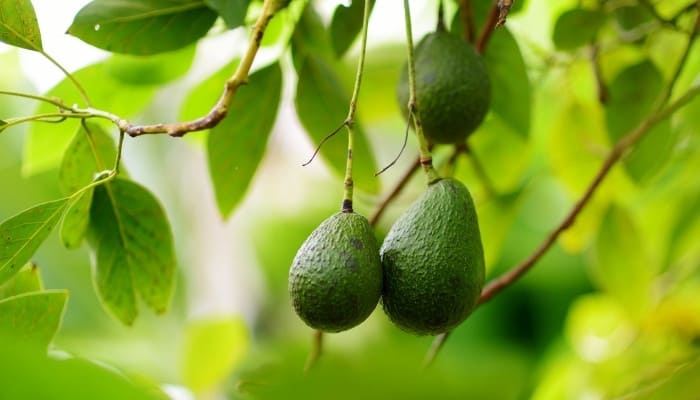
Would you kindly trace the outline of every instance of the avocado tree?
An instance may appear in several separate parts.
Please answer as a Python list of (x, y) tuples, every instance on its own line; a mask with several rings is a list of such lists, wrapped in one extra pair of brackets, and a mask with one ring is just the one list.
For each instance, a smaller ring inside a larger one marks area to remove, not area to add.
[[(101, 60), (73, 70), (62, 65), (70, 55), (46, 44), (63, 32), (45, 30), (41, 1), (0, 0), (0, 120), (0, 398), (497, 398), (693, 398), (700, 390), (697, 342), (700, 335), (700, 179), (700, 47), (700, 2), (693, 0), (494, 0), (354, 1), (264, 0), (93, 0), (80, 3), (66, 32), (87, 50), (102, 49)], [(45, 93), (30, 82), (26, 59), (36, 56), (64, 77)]]

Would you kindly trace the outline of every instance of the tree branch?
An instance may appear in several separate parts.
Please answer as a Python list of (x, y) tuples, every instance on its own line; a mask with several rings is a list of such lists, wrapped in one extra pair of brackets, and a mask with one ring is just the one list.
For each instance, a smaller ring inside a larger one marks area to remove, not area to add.
[[(544, 241), (533, 253), (520, 263), (499, 277), (491, 281), (483, 289), (477, 307), (486, 302), (526, 273), (551, 247), (559, 236), (563, 232), (573, 225), (577, 217), (584, 208), (617, 161), (658, 123), (667, 118), (680, 108), (688, 103), (700, 93), (700, 84), (692, 87), (683, 95), (666, 107), (654, 113), (645, 119), (633, 130), (619, 140), (603, 163), (600, 169), (580, 199), (561, 223), (547, 237)], [(425, 366), (432, 363), (449, 335), (449, 331), (436, 337), (431, 348), (428, 352), (425, 359)]]
[(483, 54), (490, 38), (495, 29), (505, 23), (506, 17), (512, 6), (513, 0), (494, 0), (493, 4), (490, 10), (486, 21), (477, 40), (475, 47), (478, 53)]
[(474, 23), (472, 1), (470, 0), (460, 0), (459, 5), (459, 11), (462, 24), (463, 28), (463, 37), (470, 43), (474, 43), (475, 38)]
[[(179, 137), (191, 132), (205, 130), (215, 126), (226, 117), (232, 102), (233, 98), (239, 87), (247, 83), (249, 73), (263, 37), (266, 28), (270, 21), (282, 6), (278, 0), (265, 0), (259, 17), (255, 23), (251, 34), (252, 38), (247, 50), (234, 74), (225, 83), (224, 90), (218, 101), (206, 115), (190, 121), (144, 125), (133, 124), (127, 120), (109, 112), (93, 108), (89, 105), (84, 109), (77, 106), (67, 106), (59, 99), (51, 99), (40, 96), (26, 95), (9, 92), (0, 92), (0, 94), (7, 94), (29, 98), (54, 104), (62, 111), (65, 118), (100, 118), (109, 120), (118, 127), (121, 132), (133, 137), (148, 134), (168, 134), (175, 137)], [(87, 102), (87, 96), (74, 78), (66, 71), (62, 69), (66, 74), (76, 85)], [(44, 54), (57, 65), (48, 55)]]
[(394, 188), (379, 205), (372, 216), (370, 217), (369, 222), (371, 226), (375, 226), (388, 206), (401, 192), (415, 172), (420, 168), (421, 164), (420, 157), (417, 157), (413, 163), (398, 182)]

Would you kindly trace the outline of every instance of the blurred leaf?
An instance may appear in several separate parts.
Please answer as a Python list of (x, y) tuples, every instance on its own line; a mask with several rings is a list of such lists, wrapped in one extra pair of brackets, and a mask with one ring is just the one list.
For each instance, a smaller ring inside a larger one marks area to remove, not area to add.
[(233, 370), (239, 366), (248, 350), (249, 344), (248, 333), (244, 321), (240, 318), (232, 317), (230, 318), (208, 319), (193, 321), (187, 324), (185, 331), (183, 358), (181, 364), (183, 378), (187, 386), (197, 392), (202, 392), (213, 389), (222, 383), (230, 375)]
[(149, 55), (173, 50), (187, 46), (205, 35), (218, 17), (216, 12), (206, 6), (202, 1), (188, 0), (94, 0), (82, 8), (76, 15), (67, 32), (94, 46), (112, 52), (139, 55)]
[(37, 205), (6, 220), (0, 224), (0, 284), (5, 282), (20, 270), (23, 265), (29, 261), (43, 241), (47, 238), (49, 234), (58, 221), (68, 202), (67, 197)]
[[(149, 103), (155, 92), (155, 87), (139, 86), (129, 86), (125, 87), (124, 83), (113, 79), (107, 72), (103, 62), (99, 62), (74, 72), (73, 76), (85, 86), (95, 107), (106, 110), (125, 118), (131, 117), (140, 111)], [(25, 175), (33, 175), (59, 166), (64, 152), (67, 148), (77, 129), (78, 125), (75, 121), (68, 121), (58, 124), (32, 123), (25, 144), (22, 171)], [(64, 79), (45, 94), (48, 97), (61, 99), (65, 104), (81, 104), (82, 101), (69, 79)], [(34, 112), (38, 114), (56, 112), (55, 106), (45, 103), (41, 103)]]
[[(686, 237), (693, 233), (693, 228), (700, 218), (700, 193), (690, 194), (685, 193), (683, 197), (686, 201), (683, 202), (679, 208), (674, 226), (670, 233), (665, 261), (666, 266), (673, 261), (674, 257), (677, 257)], [(691, 238), (692, 242), (696, 243), (696, 238)]]
[[(477, 131), (469, 140), (470, 146), (481, 162), (486, 174), (494, 185), (497, 192), (504, 193), (515, 191), (522, 183), (522, 179), (531, 155), (524, 137), (516, 131), (498, 115), (493, 115), (484, 121)], [(468, 170), (472, 173), (473, 168), (470, 164)]]
[[(295, 104), (298, 115), (304, 127), (316, 145), (342, 123), (346, 117), (350, 99), (333, 71), (322, 59), (310, 55), (304, 58), (299, 70)], [(354, 161), (354, 179), (356, 187), (375, 194), (379, 189), (379, 180), (373, 175), (377, 170), (376, 163), (361, 125), (357, 122), (354, 127), (355, 139), (353, 155)], [(329, 163), (334, 170), (343, 176), (345, 171), (347, 152), (347, 141), (341, 139), (346, 131), (342, 129), (336, 137), (326, 142), (321, 148), (320, 153)]]
[(686, 362), (679, 366), (670, 366), (657, 375), (653, 380), (646, 382), (639, 388), (627, 394), (623, 397), (637, 400), (655, 400), (678, 399), (692, 399), (696, 394), (700, 392), (700, 362), (696, 356), (694, 359)]
[(518, 45), (510, 31), (506, 28), (499, 28), (493, 35), (484, 55), (484, 60), (490, 76), (492, 85), (492, 95), (491, 110), (500, 116), (502, 120), (511, 126), (516, 133), (527, 138), (529, 134), (532, 99), (531, 88), (524, 61)]
[(39, 346), (45, 351), (59, 327), (68, 295), (66, 290), (52, 290), (32, 293), (26, 293), (0, 300), (0, 331), (5, 335), (12, 335), (17, 340)]
[(567, 11), (560, 15), (555, 24), (552, 38), (555, 46), (561, 50), (572, 50), (587, 44), (596, 37), (598, 31), (605, 22), (605, 14), (601, 11), (578, 8)]
[(507, 236), (511, 229), (515, 219), (518, 215), (520, 200), (521, 189), (515, 192), (497, 196), (485, 203), (480, 205), (478, 210), (479, 224), (484, 245), (484, 255), (486, 263), (486, 271), (487, 275), (498, 262), (503, 252), (503, 245)]
[(10, 297), (30, 292), (34, 292), (42, 290), (43, 286), (39, 270), (37, 265), (30, 262), (22, 267), (12, 278), (0, 286), (0, 299), (4, 299)]
[(650, 303), (650, 292), (653, 276), (656, 268), (645, 252), (645, 247), (635, 222), (625, 209), (612, 205), (604, 217), (595, 245), (595, 261), (591, 266), (591, 271), (595, 280), (601, 288), (621, 303), (631, 316), (638, 317), (648, 310)]
[(1, 336), (0, 343), (12, 342), (13, 346), (0, 346), (0, 396), (4, 399), (86, 399), (98, 397), (102, 400), (164, 400), (169, 399), (154, 385), (147, 385), (141, 381), (138, 385), (128, 380), (123, 373), (110, 366), (98, 365), (83, 359), (74, 358), (62, 359), (52, 359), (36, 352), (26, 344), (18, 343), (8, 336)]
[(294, 65), (298, 73), (301, 71), (301, 66), (306, 56), (312, 56), (329, 62), (335, 59), (332, 45), (326, 29), (318, 13), (312, 5), (308, 5), (304, 9), (292, 35), (292, 54)]
[(220, 124), (213, 128), (208, 138), (207, 148), (210, 172), (220, 213), (224, 218), (228, 218), (237, 205), (243, 198), (250, 183), (265, 152), (268, 139), (275, 121), (280, 101), (282, 85), (282, 71), (278, 63), (274, 63), (252, 74), (249, 79), (249, 84), (239, 89), (233, 99), (228, 115)]
[[(651, 113), (663, 89), (664, 82), (661, 73), (649, 60), (629, 67), (619, 73), (609, 86), (610, 98), (606, 111), (606, 123), (611, 140), (616, 141), (635, 128), (646, 117)], [(623, 160), (626, 170), (635, 181), (639, 182), (649, 177), (656, 172), (668, 161), (678, 134), (671, 129), (670, 120), (661, 122), (648, 132), (645, 137), (636, 144), (633, 151)]]
[(622, 353), (630, 346), (635, 336), (633, 326), (628, 323), (625, 311), (615, 300), (608, 296), (599, 294), (581, 296), (571, 305), (567, 319), (565, 329), (567, 338), (574, 349), (582, 359), (588, 362), (598, 364)]
[(114, 54), (105, 61), (105, 67), (108, 73), (118, 81), (131, 85), (162, 85), (172, 81), (184, 75), (189, 70), (195, 55), (196, 46), (192, 45), (179, 50), (155, 55), (145, 56), (138, 56), (122, 54)]
[(205, 2), (208, 6), (216, 11), (223, 19), (229, 29), (232, 29), (237, 27), (243, 25), (250, 0), (205, 0)]
[[(337, 6), (333, 14), (329, 30), (331, 43), (335, 54), (338, 58), (342, 57), (350, 47), (356, 38), (361, 32), (363, 23), (364, 5), (364, 0), (352, 0), (349, 6), (341, 4)], [(376, 1), (372, 0), (370, 3), (370, 14), (375, 2)]]
[(625, 5), (614, 9), (614, 16), (620, 28), (625, 31), (629, 31), (653, 20), (653, 16), (648, 7), (640, 4), (636, 4), (634, 5)]
[(4, 42), (10, 45), (36, 51), (43, 51), (41, 35), (34, 9), (30, 0), (0, 0), (0, 34), (0, 41)]
[(110, 182), (95, 188), (90, 216), (89, 233), (88, 237), (91, 247), (96, 251), (94, 277), (97, 290), (106, 307), (125, 324), (130, 325), (138, 314), (136, 298), (137, 294), (148, 306), (158, 313), (166, 312), (173, 291), (176, 265), (172, 233), (167, 219), (157, 199), (143, 187), (131, 181), (118, 178)]

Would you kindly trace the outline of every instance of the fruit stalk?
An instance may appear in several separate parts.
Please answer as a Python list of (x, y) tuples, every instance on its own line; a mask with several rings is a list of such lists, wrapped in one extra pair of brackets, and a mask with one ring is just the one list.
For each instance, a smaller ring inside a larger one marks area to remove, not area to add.
[(412, 34), (412, 28), (410, 12), (410, 8), (408, 0), (404, 0), (405, 24), (408, 52), (408, 67), (409, 89), (409, 96), (408, 109), (409, 121), (413, 121), (414, 127), (418, 141), (419, 146), (420, 162), (426, 175), (429, 184), (434, 182), (440, 179), (432, 164), (432, 157), (429, 148), (429, 144), (423, 133), (422, 126), (418, 112), (418, 106), (416, 103), (416, 87), (414, 49)]
[(370, 0), (365, 0), (364, 4), (362, 34), (361, 37), (361, 46), (353, 91), (350, 102), (348, 114), (344, 122), (348, 133), (348, 143), (346, 167), (344, 182), (344, 187), (342, 209), (343, 212), (354, 212), (352, 207), (354, 184), (352, 176), (353, 160), (354, 138), (354, 131), (355, 117), (360, 88), (361, 86), (364, 67), (367, 39), (368, 24), (370, 9)]

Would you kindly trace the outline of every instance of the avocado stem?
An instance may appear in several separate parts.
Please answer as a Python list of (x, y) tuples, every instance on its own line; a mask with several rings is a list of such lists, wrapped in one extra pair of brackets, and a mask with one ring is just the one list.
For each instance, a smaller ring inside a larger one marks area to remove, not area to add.
[(367, 39), (368, 24), (370, 9), (370, 0), (365, 0), (364, 4), (362, 34), (361, 37), (361, 46), (353, 91), (350, 102), (348, 114), (344, 122), (348, 133), (348, 142), (346, 166), (342, 206), (342, 212), (350, 213), (353, 212), (352, 204), (353, 198), (354, 184), (352, 176), (353, 161), (355, 116), (362, 79), (364, 67)]
[(408, 0), (404, 0), (405, 24), (406, 36), (408, 51), (408, 68), (409, 90), (409, 101), (407, 106), (409, 113), (409, 120), (413, 120), (414, 128), (418, 141), (421, 166), (426, 174), (427, 184), (431, 184), (441, 179), (432, 164), (432, 158), (428, 142), (424, 135), (419, 114), (419, 108), (417, 103), (414, 53), (414, 49), (412, 35), (412, 28), (409, 3)]

